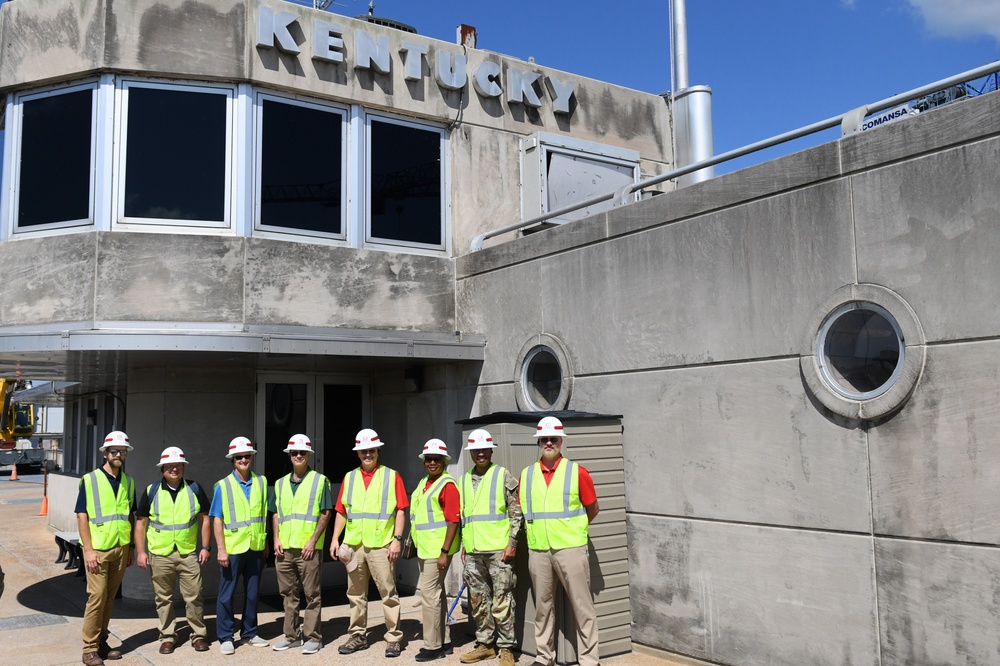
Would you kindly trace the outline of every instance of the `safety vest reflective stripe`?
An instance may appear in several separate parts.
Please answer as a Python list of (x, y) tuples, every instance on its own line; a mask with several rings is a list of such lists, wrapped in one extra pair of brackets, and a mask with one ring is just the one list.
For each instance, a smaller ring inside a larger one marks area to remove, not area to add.
[[(426, 500), (426, 520), (422, 520), (412, 511), (410, 516), (412, 528), (419, 531), (435, 529), (447, 527), (448, 522), (444, 520), (443, 511), (439, 517), (440, 521), (435, 518), (435, 505), (440, 503), (435, 503), (432, 498), (436, 497), (439, 491), (443, 488), (444, 484), (449, 482), (454, 483), (454, 478), (447, 474), (443, 474), (423, 495)], [(415, 502), (411, 502), (411, 507), (415, 508), (418, 504)], [(420, 492), (419, 487), (415, 496)]]
[(575, 510), (569, 509), (571, 487), (576, 471), (576, 464), (568, 460), (564, 460), (568, 466), (564, 480), (564, 486), (562, 494), (563, 506), (562, 510), (553, 512), (533, 511), (534, 502), (531, 490), (536, 465), (529, 466), (527, 470), (527, 488), (524, 515), (526, 522), (541, 519), (554, 519), (571, 518), (586, 515), (586, 510), (583, 506)]
[(347, 523), (343, 538), (345, 543), (352, 545), (361, 545), (371, 548), (383, 548), (392, 540), (394, 532), (394, 520), (397, 512), (396, 491), (397, 477), (395, 471), (380, 465), (374, 473), (368, 487), (365, 489), (361, 469), (352, 470), (345, 478), (346, 488), (345, 493), (342, 497)]
[[(112, 521), (121, 520), (128, 520), (128, 514), (104, 514), (101, 501), (94, 501), (94, 509), (95, 515), (88, 517), (91, 524), (100, 526)], [(92, 495), (95, 499), (100, 497), (98, 485), (98, 472), (95, 470), (88, 475)], [(122, 475), (122, 481), (126, 486), (126, 494), (128, 494), (128, 476)]]
[[(291, 492), (291, 484), (290, 477), (285, 477), (279, 481), (275, 489), (277, 496), (277, 508), (279, 524), (294, 520), (299, 520), (313, 523), (317, 523), (319, 518), (318, 514), (314, 515), (310, 513), (285, 513), (282, 503), (283, 489), (284, 487), (286, 492)], [(312, 480), (307, 507), (314, 507), (320, 486), (321, 480), (320, 475), (311, 470), (306, 474), (312, 476)]]
[(554, 469), (552, 478), (546, 484), (540, 462), (523, 470), (521, 480), (521, 497), (524, 510), (528, 547), (532, 550), (562, 549), (587, 545), (589, 529), (589, 518), (579, 496), (579, 468), (574, 462), (565, 459)]
[(478, 504), (478, 500), (484, 490), (485, 478), (481, 482), (474, 494), (471, 485), (471, 471), (466, 474), (463, 485), (463, 495), (471, 500), (467, 503), (463, 503), (462, 526), (477, 522), (498, 522), (507, 520), (508, 516), (506, 508), (498, 506), (497, 489), (500, 477), (503, 476), (503, 468), (497, 465), (492, 465), (485, 475), (490, 478), (489, 493), (489, 504), (487, 513), (466, 515), (466, 511), (471, 512)]
[[(223, 525), (225, 529), (234, 530), (244, 527), (248, 527), (255, 524), (261, 524), (265, 522), (265, 516), (251, 516), (248, 520), (240, 521), (235, 520), (236, 515), (235, 494), (237, 489), (233, 487), (234, 482), (231, 475), (225, 478), (224, 482), (227, 492), (225, 492), (227, 502), (229, 510), (230, 522), (223, 521)], [(255, 474), (251, 478), (258, 478)]]
[[(162, 515), (160, 508), (160, 487), (153, 497), (149, 527), (161, 531), (178, 531), (187, 529), (195, 525), (197, 521), (197, 514), (195, 510), (196, 503), (194, 493), (190, 487), (190, 484), (185, 483), (186, 496), (188, 500), (191, 513), (190, 517), (187, 522), (175, 524), (164, 524), (154, 521), (154, 516), (158, 518)], [(152, 484), (148, 490), (152, 490)]]
[(125, 474), (121, 473), (117, 495), (112, 489), (111, 484), (101, 471), (95, 470), (84, 477), (83, 481), (92, 546), (95, 550), (106, 551), (118, 546), (129, 544), (131, 540), (132, 525), (129, 519), (134, 495), (132, 480)]
[[(393, 517), (395, 512), (388, 511), (388, 504), (390, 489), (394, 490), (394, 483), (387, 482), (392, 479), (390, 474), (388, 479), (384, 479), (382, 488), (381, 509), (379, 513), (356, 511), (353, 504), (349, 504), (345, 507), (347, 512), (347, 517), (348, 521), (362, 519), (387, 520)], [(355, 479), (360, 477), (361, 473), (360, 469), (354, 469), (349, 475), (347, 494), (347, 498), (353, 498), (353, 492)]]

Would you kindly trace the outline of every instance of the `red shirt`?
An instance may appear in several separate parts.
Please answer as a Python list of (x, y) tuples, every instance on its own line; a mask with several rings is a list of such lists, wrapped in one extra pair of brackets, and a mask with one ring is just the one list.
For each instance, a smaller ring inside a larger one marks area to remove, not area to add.
[[(581, 504), (586, 507), (591, 505), (597, 501), (597, 497), (596, 492), (592, 478), (587, 470), (581, 465), (577, 464), (579, 492)], [(547, 468), (544, 463), (540, 464), (543, 476), (547, 486), (550, 484), (556, 470), (563, 460), (561, 455), (551, 469)]]
[[(446, 522), (456, 523), (460, 523), (460, 498), (456, 483), (448, 482), (441, 490), (439, 496), (439, 500)], [(433, 483), (429, 479), (425, 484), (421, 492), (425, 493)]]
[[(401, 476), (397, 472), (395, 486), (396, 506), (396, 510), (406, 509), (409, 505), (409, 499)], [(335, 507), (336, 512), (346, 516), (346, 509), (343, 504), (342, 499), (345, 488), (347, 484), (342, 482)], [(368, 488), (373, 477), (381, 465), (377, 464), (370, 473), (366, 472), (363, 468), (359, 468), (364, 482), (365, 488)]]

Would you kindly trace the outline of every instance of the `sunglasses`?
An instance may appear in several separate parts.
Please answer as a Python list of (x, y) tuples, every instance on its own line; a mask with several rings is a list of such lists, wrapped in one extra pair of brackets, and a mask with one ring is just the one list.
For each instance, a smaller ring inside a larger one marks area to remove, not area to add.
[(425, 456), (424, 461), (426, 463), (441, 463), (443, 460), (443, 458), (435, 456)]
[(249, 460), (253, 458), (252, 454), (242, 454), (240, 455), (234, 455), (233, 458), (234, 460), (238, 461), (245, 460)]
[(539, 437), (537, 441), (541, 444), (550, 443), (560, 443), (561, 438), (557, 437)]
[(107, 449), (106, 451), (108, 455), (124, 457), (128, 455), (128, 451), (125, 449)]
[(290, 458), (291, 457), (305, 457), (307, 454), (307, 452), (299, 451), (294, 451), (289, 453)]

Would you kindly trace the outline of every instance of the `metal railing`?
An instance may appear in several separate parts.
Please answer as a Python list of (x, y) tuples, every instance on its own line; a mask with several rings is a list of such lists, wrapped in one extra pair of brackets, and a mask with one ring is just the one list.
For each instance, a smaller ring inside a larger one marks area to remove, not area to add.
[(997, 61), (846, 112), (828, 119), (726, 152), (624, 187), (618, 190), (594, 196), (576, 203), (509, 225), (477, 235), (470, 244), (471, 252), (480, 251), (485, 240), (540, 223), (559, 216), (614, 199), (616, 206), (625, 205), (635, 192), (685, 175), (706, 168), (840, 125), (844, 135), (859, 131), (861, 121), (869, 114), (876, 113), (917, 98), (1000, 71), (1000, 61)]

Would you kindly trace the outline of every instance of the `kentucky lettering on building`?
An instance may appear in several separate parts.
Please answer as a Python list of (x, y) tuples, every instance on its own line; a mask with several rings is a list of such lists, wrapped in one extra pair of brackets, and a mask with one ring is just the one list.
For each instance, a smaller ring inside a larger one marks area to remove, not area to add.
[[(527, 69), (508, 67), (505, 88), (501, 64), (487, 59), (479, 64), (472, 73), (472, 84), (478, 95), (485, 98), (504, 98), (508, 103), (537, 108), (542, 106), (542, 95), (548, 94), (554, 113), (569, 115), (577, 84)], [(299, 14), (260, 6), (257, 11), (257, 49), (277, 49), (282, 52), (297, 57), (301, 52), (300, 44), (292, 34), (292, 27), (296, 26), (295, 33), (310, 34), (312, 60), (336, 64), (345, 63), (349, 50), (344, 38), (346, 30), (342, 25), (320, 19), (313, 19), (310, 33), (301, 29)], [(423, 62), (427, 60), (438, 86), (446, 90), (462, 90), (469, 82), (467, 55), (432, 48), (428, 45), (402, 39), (398, 49), (399, 65), (403, 67), (405, 81), (420, 81), (423, 77)], [(389, 38), (383, 35), (374, 35), (356, 28), (350, 35), (353, 41), (353, 68), (368, 70), (384, 75), (390, 73), (393, 61)]]

